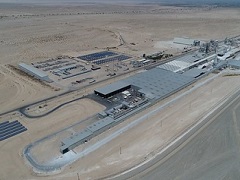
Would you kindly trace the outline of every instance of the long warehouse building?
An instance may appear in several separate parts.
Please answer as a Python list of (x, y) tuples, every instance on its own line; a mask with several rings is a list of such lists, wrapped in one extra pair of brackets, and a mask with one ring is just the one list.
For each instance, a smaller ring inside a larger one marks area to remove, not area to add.
[(62, 141), (62, 146), (60, 147), (60, 151), (63, 155), (64, 154), (73, 149), (79, 145), (84, 143), (88, 141), (92, 138), (105, 131), (110, 128), (114, 126), (115, 122), (111, 117), (107, 117), (105, 118), (100, 120), (88, 126), (87, 128), (80, 132), (70, 137), (63, 140)]
[(38, 79), (44, 81), (49, 82), (53, 82), (48, 76), (47, 74), (46, 74), (42, 71), (34, 67), (34, 66), (23, 63), (20, 63), (19, 66), (20, 69), (26, 73), (32, 76), (33, 76)]

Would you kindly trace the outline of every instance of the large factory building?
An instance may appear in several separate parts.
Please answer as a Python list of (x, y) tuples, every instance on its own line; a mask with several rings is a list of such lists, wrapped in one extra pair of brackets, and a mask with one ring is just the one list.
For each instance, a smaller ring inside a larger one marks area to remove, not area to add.
[(101, 88), (96, 89), (94, 92), (96, 94), (102, 97), (107, 98), (124, 91), (131, 88), (131, 84), (119, 81), (108, 85)]

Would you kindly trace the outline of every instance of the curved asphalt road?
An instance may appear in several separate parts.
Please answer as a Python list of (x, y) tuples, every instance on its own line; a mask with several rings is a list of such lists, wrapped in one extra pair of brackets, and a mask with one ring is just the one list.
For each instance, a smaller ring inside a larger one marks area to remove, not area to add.
[[(24, 150), (24, 154), (25, 156), (33, 167), (38, 171), (45, 172), (51, 172), (61, 168), (62, 167), (76, 160), (81, 157), (85, 156), (90, 153), (107, 143), (121, 134), (132, 128), (141, 122), (147, 119), (148, 119), (148, 117), (153, 115), (163, 109), (163, 108), (168, 106), (186, 95), (190, 93), (196, 89), (211, 81), (220, 75), (222, 74), (220, 73), (196, 85), (192, 88), (178, 96), (161, 106), (153, 110), (141, 117), (132, 122), (103, 139), (102, 139), (95, 144), (87, 148), (83, 151), (77, 154), (74, 159), (68, 162), (65, 162), (65, 164), (57, 164), (53, 166), (43, 165), (39, 164), (38, 162), (34, 160), (30, 153), (31, 148), (37, 144), (55, 135), (60, 132), (65, 130), (69, 128), (69, 127), (62, 130), (46, 137), (28, 145)], [(131, 171), (131, 173), (133, 172), (135, 171)]]
[[(39, 101), (34, 102), (30, 104), (22, 106), (21, 107), (10, 110), (9, 111), (0, 113), (0, 116), (16, 111), (18, 111), (24, 115), (29, 118), (37, 118), (42, 117), (48, 115), (61, 107), (65, 105), (74, 101), (74, 100), (70, 102), (66, 102), (54, 108), (50, 111), (44, 114), (37, 116), (33, 116), (26, 113), (26, 109), (31, 106), (36, 105), (40, 103), (54, 99), (71, 93), (79, 90), (84, 89), (93, 85), (95, 85), (106, 81), (110, 79), (108, 78), (109, 79), (105, 79), (85, 86), (75, 90), (70, 90), (66, 92), (62, 93), (58, 95), (53, 96)], [(186, 53), (173, 57), (167, 59), (157, 63), (152, 64), (138, 68), (132, 70), (127, 73), (130, 73), (135, 72), (140, 70), (143, 69), (150, 69), (165, 63), (172, 61), (185, 55), (189, 53), (193, 53), (195, 51), (191, 51), (191, 52)], [(126, 75), (124, 74), (120, 74), (113, 77), (112, 78), (120, 77), (121, 76)], [(75, 99), (75, 101), (81, 99), (80, 97), (79, 99)]]
[(28, 115), (30, 114), (26, 113), (26, 109), (27, 107), (20, 108), (19, 111), (21, 113), (28, 118), (38, 118), (46, 116), (55, 111), (63, 106), (67, 105), (68, 104), (79, 100), (85, 98), (83, 97), (79, 97), (81, 98), (77, 98), (73, 100), (63, 103), (55, 107), (49, 111), (43, 114), (39, 115)]

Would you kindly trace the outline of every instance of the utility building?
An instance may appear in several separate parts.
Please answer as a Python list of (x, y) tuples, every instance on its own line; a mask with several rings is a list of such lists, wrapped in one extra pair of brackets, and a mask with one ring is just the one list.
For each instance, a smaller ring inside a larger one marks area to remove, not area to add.
[(109, 117), (104, 118), (90, 125), (86, 128), (80, 132), (70, 137), (63, 140), (62, 141), (62, 146), (60, 147), (60, 151), (63, 155), (64, 154), (78, 146), (88, 141), (99, 134), (114, 126), (115, 123), (113, 119)]
[(63, 140), (62, 141), (62, 146), (60, 148), (60, 152), (64, 154), (65, 153), (81, 144), (83, 144), (83, 143), (88, 141), (89, 140), (94, 136), (91, 135), (93, 135), (91, 131), (88, 129), (86, 129), (70, 137)]

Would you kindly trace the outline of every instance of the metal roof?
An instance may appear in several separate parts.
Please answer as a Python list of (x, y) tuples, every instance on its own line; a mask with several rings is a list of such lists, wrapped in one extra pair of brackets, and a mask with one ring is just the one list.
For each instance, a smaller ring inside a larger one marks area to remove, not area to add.
[(194, 81), (194, 78), (185, 76), (181, 74), (179, 74), (166, 70), (158, 68), (154, 68), (154, 69), (149, 70), (135, 75), (126, 79), (122, 80), (124, 82), (129, 83), (142, 89), (146, 92), (150, 93), (151, 95), (156, 97), (157, 99), (166, 97), (168, 95), (180, 89), (188, 84), (193, 81)]
[(100, 120), (90, 125), (86, 128), (84, 129), (80, 132), (75, 134), (70, 137), (63, 140), (62, 141), (63, 145), (60, 147), (61, 151), (81, 141), (83, 141), (87, 138), (92, 136), (93, 134), (98, 132), (98, 130), (99, 130), (115, 122), (114, 121), (111, 117), (107, 117), (105, 118)]
[(218, 56), (218, 59), (221, 60), (226, 60), (230, 58), (231, 58), (231, 56), (235, 55), (235, 54), (240, 52), (240, 48), (235, 48), (233, 49), (232, 49), (227, 52), (221, 57)]
[(96, 89), (95, 91), (102, 94), (106, 95), (118, 90), (126, 87), (132, 85), (130, 84), (125, 82), (119, 81), (114, 83), (113, 83), (103, 87)]
[(92, 124), (87, 127), (90, 131), (95, 132), (96, 132), (101, 129), (105, 127), (114, 122), (112, 118), (108, 117), (105, 118), (100, 120)]
[(77, 133), (70, 137), (62, 140), (62, 142), (65, 146), (69, 146), (68, 147), (80, 141), (81, 140), (82, 140), (91, 135), (92, 135), (92, 132), (88, 129), (84, 129), (84, 130), (78, 133)]
[(180, 67), (167, 63), (164, 64), (157, 67), (160, 68), (174, 72), (180, 70), (178, 69), (182, 69)]
[(217, 69), (224, 67), (227, 67), (227, 62), (229, 61), (221, 61), (217, 63), (214, 67)]
[(176, 72), (181, 69), (183, 69), (189, 66), (193, 63), (199, 60), (204, 57), (199, 53), (193, 53), (191, 54), (185, 55), (176, 59), (176, 60), (166, 63), (162, 65), (158, 66), (158, 68), (160, 68), (168, 70), (175, 72)]
[(41, 78), (47, 77), (47, 74), (46, 74), (42, 71), (38, 69), (31, 65), (28, 65), (24, 63), (20, 63), (19, 66), (19, 67), (24, 69), (28, 71)]
[(240, 60), (231, 60), (227, 61), (228, 63), (228, 65), (233, 66), (240, 68)]
[(165, 69), (173, 72), (177, 72), (181, 70), (185, 69), (193, 65), (200, 63), (200, 62), (210, 58), (212, 58), (217, 55), (213, 55), (206, 57), (201, 53), (197, 52), (189, 54), (188, 54), (178, 58), (176, 60), (172, 61), (169, 62), (161, 65), (156, 68), (158, 68)]
[(197, 77), (202, 74), (207, 72), (207, 70), (203, 69), (194, 68), (192, 69), (191, 69), (183, 73), (183, 75), (190, 77), (196, 78)]
[(185, 62), (192, 63), (203, 58), (204, 58), (204, 54), (199, 52), (193, 52), (195, 53), (188, 54), (178, 58), (176, 60)]

